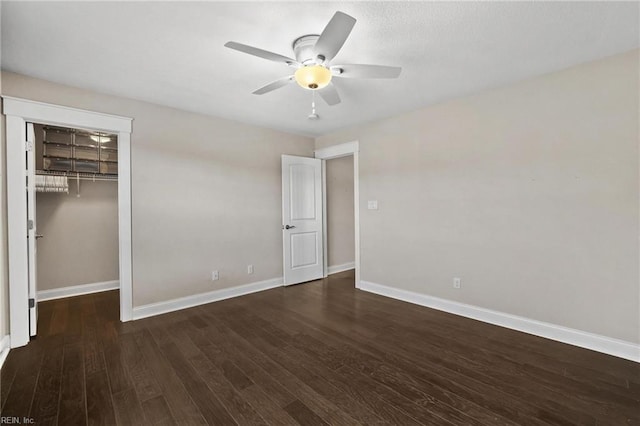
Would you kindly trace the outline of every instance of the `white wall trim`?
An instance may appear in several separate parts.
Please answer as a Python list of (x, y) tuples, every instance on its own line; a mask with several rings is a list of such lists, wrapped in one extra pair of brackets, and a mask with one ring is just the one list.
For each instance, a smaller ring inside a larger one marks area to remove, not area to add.
[[(26, 139), (26, 122), (22, 117), (7, 115), (6, 120), (6, 169), (7, 201), (7, 233), (9, 304), (9, 322), (11, 343), (14, 347), (27, 345), (30, 337), (28, 300), (29, 296), (28, 275), (28, 248), (26, 235), (27, 223), (27, 195), (25, 188), (26, 159), (24, 146)], [(7, 102), (5, 99), (4, 106), (6, 115)]]
[(600, 352), (640, 363), (640, 344), (633, 343), (600, 335), (540, 321), (444, 299), (361, 280), (359, 288), (365, 291), (462, 316), (527, 333), (580, 347)]
[(0, 338), (0, 367), (1, 369), (7, 357), (11, 347), (10, 342), (10, 337), (9, 335), (5, 335), (1, 340)]
[(119, 248), (120, 269), (119, 274), (120, 290), (120, 321), (129, 321), (132, 316), (132, 261), (131, 238), (131, 193), (130, 134), (132, 130), (132, 119), (108, 114), (94, 112), (18, 98), (3, 96), (3, 113), (6, 117), (6, 141), (7, 149), (6, 162), (7, 202), (9, 281), (10, 306), (9, 304), (11, 347), (25, 346), (29, 341), (28, 268), (25, 233), (26, 225), (26, 192), (24, 188), (26, 164), (24, 150), (26, 138), (26, 123), (30, 122), (85, 129), (92, 129), (118, 133), (118, 171), (119, 175), (118, 186)]
[(331, 266), (328, 267), (328, 274), (330, 275), (346, 271), (355, 269), (355, 262), (347, 262), (349, 263), (345, 263)]
[(133, 312), (133, 319), (136, 320), (197, 306), (253, 293), (283, 286), (283, 277), (263, 281), (241, 285), (236, 287), (221, 289), (170, 300), (134, 307)]
[(327, 197), (327, 187), (326, 164), (326, 160), (321, 160), (322, 176), (322, 209), (323, 219), (322, 223), (323, 251), (323, 278), (325, 278), (329, 275), (328, 258), (328, 220)]
[(114, 281), (109, 281), (86, 284), (39, 291), (37, 293), (37, 301), (43, 301), (52, 300), (62, 298), (89, 294), (112, 290), (119, 289), (119, 280), (112, 280)]
[(74, 122), (74, 126), (89, 130), (103, 130), (115, 132), (123, 132), (130, 133), (132, 118), (84, 110), (61, 105), (57, 105), (3, 95), (4, 105), (4, 114), (23, 117), (27, 121), (38, 120), (37, 123), (56, 125), (60, 123)]
[(359, 151), (359, 144), (357, 140), (350, 142), (334, 145), (324, 148), (318, 149), (314, 151), (315, 157), (320, 159), (327, 160), (351, 155)]

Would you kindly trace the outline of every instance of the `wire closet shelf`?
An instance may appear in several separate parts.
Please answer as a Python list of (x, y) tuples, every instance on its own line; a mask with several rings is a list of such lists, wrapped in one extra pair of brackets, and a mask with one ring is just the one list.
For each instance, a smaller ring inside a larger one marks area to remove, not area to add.
[(99, 174), (84, 172), (74, 172), (56, 171), (38, 170), (35, 175), (48, 176), (62, 176), (66, 177), (70, 179), (85, 180), (98, 181), (118, 181), (118, 175), (111, 175)]

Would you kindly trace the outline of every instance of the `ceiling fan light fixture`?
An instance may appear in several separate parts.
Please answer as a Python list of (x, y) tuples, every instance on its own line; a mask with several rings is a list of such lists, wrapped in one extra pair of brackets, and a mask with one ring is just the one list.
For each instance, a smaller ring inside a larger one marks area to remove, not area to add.
[(325, 87), (330, 83), (332, 75), (331, 71), (326, 67), (319, 65), (311, 65), (299, 68), (294, 75), (296, 82), (302, 87), (306, 89), (315, 90), (321, 89)]

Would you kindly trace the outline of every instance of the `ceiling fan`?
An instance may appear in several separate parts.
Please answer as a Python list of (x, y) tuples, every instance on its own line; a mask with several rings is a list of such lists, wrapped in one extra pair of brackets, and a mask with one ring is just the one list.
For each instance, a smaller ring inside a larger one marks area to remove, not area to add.
[(273, 91), (295, 81), (303, 88), (311, 90), (317, 90), (319, 94), (328, 105), (334, 105), (341, 102), (340, 97), (335, 87), (331, 82), (333, 77), (346, 78), (396, 78), (400, 75), (401, 67), (357, 64), (331, 65), (330, 63), (342, 47), (356, 23), (356, 19), (338, 10), (334, 15), (320, 35), (314, 34), (301, 36), (294, 41), (292, 47), (296, 60), (276, 53), (232, 41), (226, 43), (225, 47), (273, 61), (283, 63), (296, 69), (294, 74), (274, 81), (256, 90), (253, 94), (260, 95)]

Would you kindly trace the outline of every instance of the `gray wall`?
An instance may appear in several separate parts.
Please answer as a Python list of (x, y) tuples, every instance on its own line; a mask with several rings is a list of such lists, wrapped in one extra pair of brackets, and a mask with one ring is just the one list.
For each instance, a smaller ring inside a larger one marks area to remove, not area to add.
[(118, 262), (119, 248), (118, 250), (117, 182), (100, 182), (80, 181), (80, 197), (77, 197), (77, 183), (75, 179), (69, 179), (70, 193), (36, 193), (36, 216), (37, 232), (45, 236), (37, 242), (37, 291), (115, 280), (119, 278)]
[[(138, 306), (282, 276), (281, 194), (281, 154), (313, 156), (313, 139), (188, 112), (57, 84), (12, 73), (3, 73), (3, 94), (134, 118), (132, 138), (132, 204), (133, 304)], [(221, 280), (212, 282), (210, 276), (213, 269), (219, 270)], [(248, 264), (254, 264), (254, 275), (246, 274)]]
[(354, 262), (355, 258), (354, 217), (354, 187), (353, 156), (327, 160), (326, 165), (327, 219), (328, 263), (329, 267)]
[[(361, 274), (363, 280), (483, 307), (633, 342), (640, 342), (639, 245), (639, 54), (635, 51), (376, 122), (317, 138), (316, 148), (354, 140), (360, 141)], [(379, 200), (379, 211), (365, 209), (367, 200)], [(462, 277), (462, 289), (452, 288), (452, 277)]]

